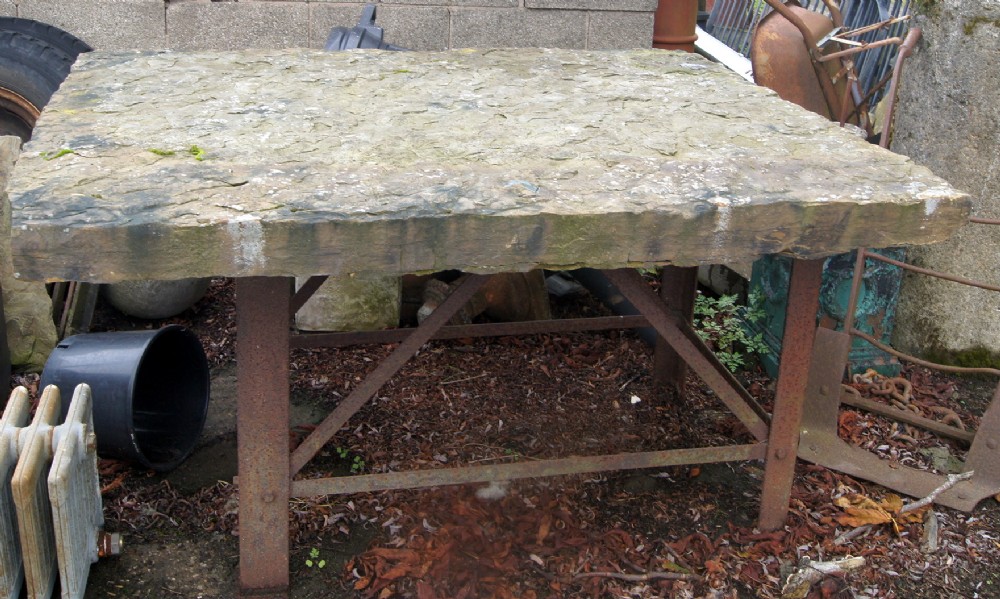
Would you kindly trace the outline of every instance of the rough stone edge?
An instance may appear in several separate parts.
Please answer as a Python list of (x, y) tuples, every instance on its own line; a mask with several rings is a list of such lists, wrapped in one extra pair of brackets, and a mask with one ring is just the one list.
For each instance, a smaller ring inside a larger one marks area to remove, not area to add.
[(58, 340), (52, 316), (52, 305), (44, 284), (21, 281), (14, 278), (11, 250), (11, 206), (6, 190), (6, 183), (20, 153), (21, 140), (16, 137), (0, 137), (0, 241), (0, 278), (2, 282), (4, 314), (6, 321), (6, 340), (10, 349), (12, 365), (30, 371), (40, 371)]

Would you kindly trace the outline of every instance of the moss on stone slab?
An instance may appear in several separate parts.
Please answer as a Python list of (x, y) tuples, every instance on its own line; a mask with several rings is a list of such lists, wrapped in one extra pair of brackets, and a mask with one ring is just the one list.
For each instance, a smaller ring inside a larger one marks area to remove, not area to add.
[(981, 346), (960, 350), (953, 350), (935, 349), (927, 353), (927, 359), (933, 362), (948, 365), (969, 368), (989, 368), (1000, 369), (1000, 352)]

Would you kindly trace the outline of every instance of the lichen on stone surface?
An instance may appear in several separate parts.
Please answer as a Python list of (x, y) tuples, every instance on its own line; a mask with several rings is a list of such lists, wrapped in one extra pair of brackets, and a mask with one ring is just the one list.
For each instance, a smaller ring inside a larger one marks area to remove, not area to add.
[[(903, 157), (884, 151), (697, 56), (656, 50), (594, 51), (542, 49), (327, 53), (296, 49), (215, 53), (90, 53), (82, 57), (47, 109), (11, 190), (18, 209), (15, 236), (28, 278), (84, 276), (94, 280), (215, 276), (369, 273), (397, 274), (450, 267), (485, 272), (580, 265), (689, 264), (748, 260), (771, 251), (820, 256), (855, 247), (873, 237), (899, 244), (932, 242), (946, 237), (968, 210), (966, 197)], [(803, 220), (831, 226), (854, 212), (867, 214), (837, 236), (801, 225)], [(894, 221), (915, 206), (926, 217), (877, 232), (864, 220)], [(69, 236), (88, 255), (86, 265), (56, 250)], [(72, 147), (56, 161), (38, 156)], [(125, 258), (119, 248), (126, 246), (137, 257)]]

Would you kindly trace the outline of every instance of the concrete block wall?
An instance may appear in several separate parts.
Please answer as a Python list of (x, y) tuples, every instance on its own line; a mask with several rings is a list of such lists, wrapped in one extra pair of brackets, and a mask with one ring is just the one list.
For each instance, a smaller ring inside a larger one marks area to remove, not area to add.
[[(896, 151), (908, 155), (972, 196), (974, 217), (1000, 219), (1000, 106), (995, 97), (1000, 84), (1000, 3), (957, 0), (937, 0), (932, 10), (918, 16), (917, 23), (924, 31), (915, 55), (906, 62), (892, 147)], [(1000, 293), (912, 274), (904, 279), (893, 344), (901, 350), (936, 359), (967, 358), (967, 364), (1000, 366)], [(1000, 225), (969, 225), (945, 243), (910, 250), (908, 260), (917, 265), (1000, 287)]]
[[(332, 26), (352, 26), (358, 21), (364, 2), (309, 0), (0, 0), (0, 14), (38, 20), (63, 28), (98, 49), (116, 50), (133, 49), (230, 50), (260, 47), (303, 47), (322, 48)], [(385, 41), (414, 50), (437, 50), (468, 47), (530, 47), (537, 46), (598, 49), (650, 47), (656, 0), (383, 0), (378, 3), (377, 24), (386, 29)]]

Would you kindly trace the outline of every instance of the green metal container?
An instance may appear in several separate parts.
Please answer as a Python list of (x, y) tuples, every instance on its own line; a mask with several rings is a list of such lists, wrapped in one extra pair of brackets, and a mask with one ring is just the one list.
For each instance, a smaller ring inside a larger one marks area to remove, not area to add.
[[(754, 334), (761, 333), (769, 351), (761, 359), (764, 368), (773, 377), (777, 375), (783, 333), (792, 260), (781, 256), (767, 256), (753, 263), (750, 287), (751, 300), (762, 302), (763, 318), (745, 324)], [(858, 298), (854, 327), (889, 345), (903, 274), (902, 268), (868, 258)], [(856, 252), (829, 257), (824, 266), (817, 323), (825, 327), (842, 331), (847, 311), (856, 256)], [(849, 355), (848, 367), (851, 373), (863, 372), (870, 368), (889, 376), (898, 375), (901, 366), (894, 357), (874, 347), (862, 339), (854, 337)], [(875, 250), (879, 254), (901, 261), (905, 258), (905, 250), (901, 248)]]

